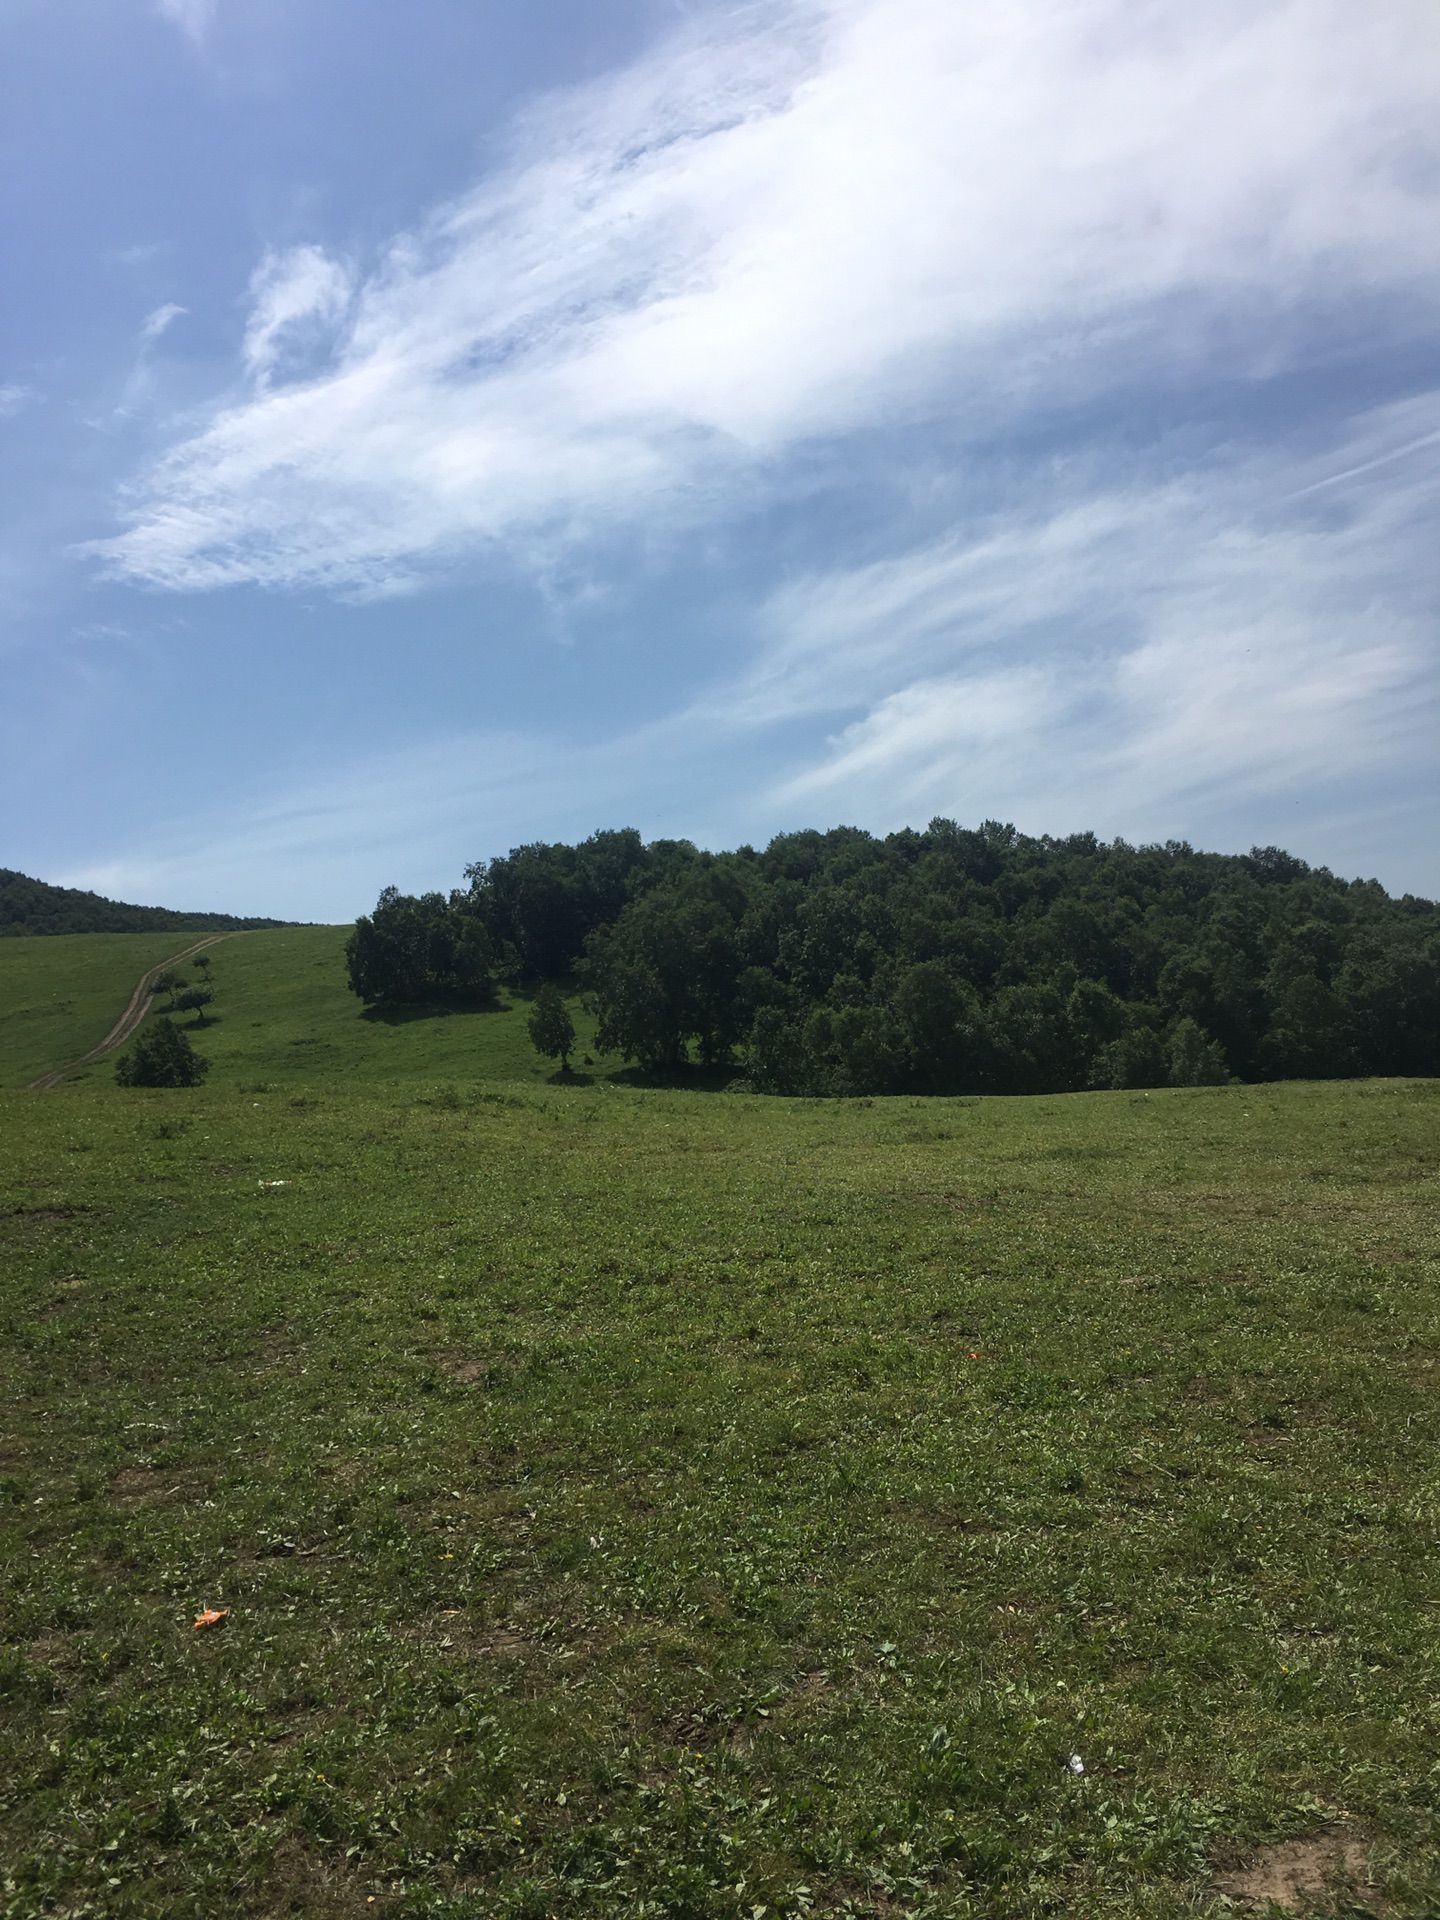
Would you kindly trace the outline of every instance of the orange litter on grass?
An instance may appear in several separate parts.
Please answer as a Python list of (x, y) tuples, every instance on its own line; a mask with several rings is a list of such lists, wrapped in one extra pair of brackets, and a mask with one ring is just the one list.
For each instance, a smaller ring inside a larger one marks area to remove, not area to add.
[(206, 1608), (193, 1621), (193, 1630), (199, 1631), (220, 1626), (230, 1617), (231, 1610), (227, 1608)]

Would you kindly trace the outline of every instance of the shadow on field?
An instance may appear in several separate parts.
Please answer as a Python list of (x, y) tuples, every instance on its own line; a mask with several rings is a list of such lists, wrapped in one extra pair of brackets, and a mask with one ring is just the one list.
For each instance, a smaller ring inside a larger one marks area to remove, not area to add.
[(458, 1001), (451, 1003), (442, 1001), (404, 1005), (382, 1004), (362, 1008), (359, 1017), (367, 1022), (398, 1026), (455, 1015), (496, 1013), (504, 1010), (503, 1003), (496, 999), (480, 1005), (470, 1002)]
[(690, 1064), (671, 1069), (649, 1070), (637, 1066), (618, 1070), (610, 1077), (615, 1084), (648, 1089), (662, 1088), (695, 1092), (723, 1092), (730, 1089), (741, 1075), (741, 1069), (733, 1064), (710, 1066)]

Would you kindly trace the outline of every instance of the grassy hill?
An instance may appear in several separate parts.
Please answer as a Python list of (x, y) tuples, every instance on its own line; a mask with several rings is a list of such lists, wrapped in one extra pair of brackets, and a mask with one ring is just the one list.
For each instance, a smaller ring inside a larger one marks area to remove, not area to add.
[[(0, 1094), (0, 1889), (5, 1920), (49, 1913), (646, 1919), (1053, 1915), (1167, 1920), (1281, 1880), (1285, 1860), (1359, 1876), (1345, 1913), (1440, 1912), (1440, 1627), (1433, 1580), (1440, 1534), (1440, 1084), (1378, 1081), (1001, 1100), (806, 1101), (639, 1090), (606, 1078), (558, 1088), (523, 1040), (524, 1007), (392, 1024), (364, 1019), (337, 965), (343, 929), (288, 929), (218, 946), (212, 1079), (193, 1093), (122, 1092), (108, 1067), (50, 1095)], [(204, 1606), (232, 1610), (220, 1628), (191, 1630)]]
[[(143, 972), (190, 944), (184, 934), (161, 932), (18, 938), (0, 944), (0, 1086), (24, 1086), (41, 1073), (83, 1053), (107, 1034)], [(103, 1063), (85, 1073), (102, 1078), (113, 1077), (113, 1063)]]
[(211, 931), (283, 924), (272, 919), (240, 917), (216, 913), (196, 913), (117, 902), (89, 891), (61, 887), (0, 867), (0, 937), (170, 931)]
[[(233, 1086), (259, 1077), (287, 1083), (328, 1076), (349, 1083), (379, 1084), (395, 1079), (515, 1080), (541, 1084), (555, 1072), (554, 1063), (536, 1055), (525, 1030), (530, 1001), (523, 995), (502, 992), (497, 1008), (481, 1012), (407, 1011), (399, 1015), (367, 1013), (346, 986), (344, 947), (350, 928), (321, 926), (247, 932), (210, 950), (216, 998), (203, 1028), (190, 1017), (185, 1028), (212, 1063), (212, 1084)], [(105, 1035), (142, 972), (186, 944), (175, 935), (80, 935), (7, 942), (0, 950), (0, 1085), (24, 1085), (44, 1069), (77, 1057)], [(78, 1070), (74, 1084), (95, 1086), (113, 1081), (114, 1060), (107, 1059)], [(589, 1045), (594, 1024), (576, 1002), (571, 1007), (581, 1042), (577, 1065)], [(612, 1060), (580, 1071), (605, 1075), (619, 1068)]]

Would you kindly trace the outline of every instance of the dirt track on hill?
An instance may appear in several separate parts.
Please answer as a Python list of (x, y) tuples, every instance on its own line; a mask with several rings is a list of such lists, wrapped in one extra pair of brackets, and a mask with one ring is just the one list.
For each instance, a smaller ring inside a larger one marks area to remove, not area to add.
[(42, 1091), (54, 1088), (68, 1075), (118, 1049), (133, 1033), (149, 1012), (154, 995), (153, 983), (160, 974), (201, 951), (233, 936), (228, 932), (204, 937), (147, 970), (136, 985), (124, 1010), (111, 1030), (100, 1043), (78, 1058), (40, 1076), (28, 1084), (27, 1090)]

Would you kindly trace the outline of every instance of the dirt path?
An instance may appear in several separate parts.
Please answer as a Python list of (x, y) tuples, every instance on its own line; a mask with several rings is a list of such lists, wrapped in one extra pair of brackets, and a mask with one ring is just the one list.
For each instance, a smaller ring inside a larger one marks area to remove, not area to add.
[(68, 1075), (83, 1066), (98, 1060), (119, 1048), (132, 1034), (149, 1012), (154, 995), (153, 983), (160, 974), (232, 935), (227, 932), (205, 936), (147, 970), (135, 987), (125, 1008), (114, 1026), (101, 1042), (79, 1058), (44, 1074), (29, 1083), (28, 1090), (36, 1091), (53, 1089)]

